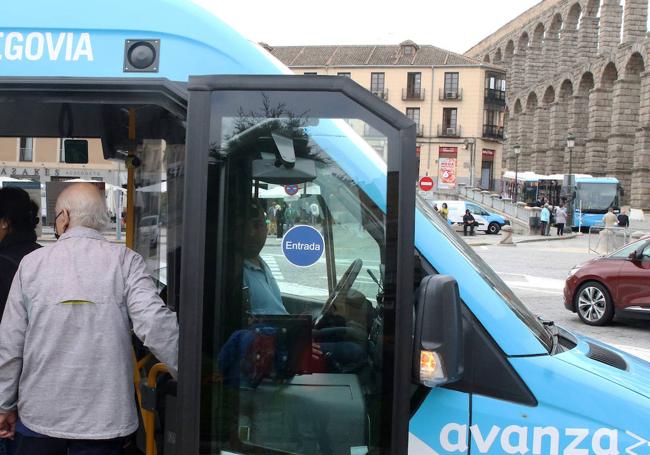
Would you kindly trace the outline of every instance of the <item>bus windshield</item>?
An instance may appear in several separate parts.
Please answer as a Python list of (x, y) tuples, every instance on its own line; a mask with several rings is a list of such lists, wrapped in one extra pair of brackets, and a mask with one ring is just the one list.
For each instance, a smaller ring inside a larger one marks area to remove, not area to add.
[(535, 336), (546, 348), (550, 352), (553, 346), (553, 341), (551, 336), (544, 326), (539, 318), (535, 316), (483, 259), (448, 226), (445, 222), (424, 199), (417, 195), (417, 207), (422, 214), (435, 226), (440, 233), (444, 235), (469, 262), (472, 266), (482, 277), (499, 295), (521, 321), (532, 331)]
[(618, 188), (616, 183), (578, 183), (577, 187), (576, 208), (585, 213), (606, 213), (610, 207), (618, 208)]

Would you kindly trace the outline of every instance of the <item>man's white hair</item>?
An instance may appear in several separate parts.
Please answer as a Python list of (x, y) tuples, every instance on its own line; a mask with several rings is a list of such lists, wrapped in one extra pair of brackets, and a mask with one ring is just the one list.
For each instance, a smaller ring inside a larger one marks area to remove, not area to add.
[(105, 200), (100, 190), (91, 184), (80, 183), (72, 185), (67, 188), (59, 195), (56, 205), (56, 210), (57, 214), (62, 210), (67, 210), (70, 217), (70, 227), (82, 226), (100, 231), (108, 224), (109, 219)]

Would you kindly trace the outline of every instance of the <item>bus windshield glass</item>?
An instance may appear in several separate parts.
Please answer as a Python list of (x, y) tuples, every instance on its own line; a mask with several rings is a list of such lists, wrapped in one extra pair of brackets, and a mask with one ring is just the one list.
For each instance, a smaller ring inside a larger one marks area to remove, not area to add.
[(578, 182), (577, 188), (576, 209), (580, 209), (585, 213), (606, 213), (610, 207), (618, 208), (618, 188), (616, 183), (582, 183)]
[(526, 324), (537, 338), (546, 348), (550, 352), (553, 345), (553, 341), (551, 336), (542, 323), (540, 319), (530, 312), (524, 304), (483, 259), (448, 226), (441, 216), (437, 214), (433, 208), (423, 199), (418, 194), (417, 199), (417, 206), (420, 211), (447, 239), (468, 261), (476, 271), (499, 295), (503, 300), (512, 310), (518, 318)]

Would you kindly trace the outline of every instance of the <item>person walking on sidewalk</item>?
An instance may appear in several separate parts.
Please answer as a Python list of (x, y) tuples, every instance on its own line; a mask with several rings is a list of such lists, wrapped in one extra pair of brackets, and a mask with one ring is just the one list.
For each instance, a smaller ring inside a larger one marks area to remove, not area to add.
[(546, 237), (547, 233), (547, 228), (549, 227), (550, 219), (550, 211), (548, 205), (549, 204), (545, 204), (540, 214), (541, 230), (541, 235)]
[(167, 365), (172, 376), (177, 376), (178, 326), (176, 315), (163, 303), (140, 255), (124, 246), (110, 243), (99, 232), (108, 220), (105, 198), (95, 186), (83, 183), (69, 186), (60, 195), (56, 203), (55, 234), (58, 239), (54, 244), (35, 250), (22, 259), (13, 281), (0, 328), (0, 438), (16, 438), (16, 455), (121, 455), (124, 438), (138, 430), (138, 420), (133, 391), (132, 331), (159, 360)]
[(564, 232), (564, 228), (567, 221), (567, 214), (566, 210), (562, 204), (556, 208), (555, 217), (557, 232), (557, 236), (563, 236)]

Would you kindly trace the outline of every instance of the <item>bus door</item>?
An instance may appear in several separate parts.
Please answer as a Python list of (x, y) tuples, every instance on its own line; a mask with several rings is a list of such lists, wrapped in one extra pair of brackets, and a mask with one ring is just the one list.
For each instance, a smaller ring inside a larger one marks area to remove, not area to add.
[[(186, 454), (397, 454), (407, 452), (411, 361), (411, 331), (413, 303), (415, 128), (405, 117), (347, 78), (290, 76), (197, 77), (190, 80), (181, 285), (181, 343), (175, 452)], [(382, 136), (370, 146), (363, 134), (370, 129)]]

